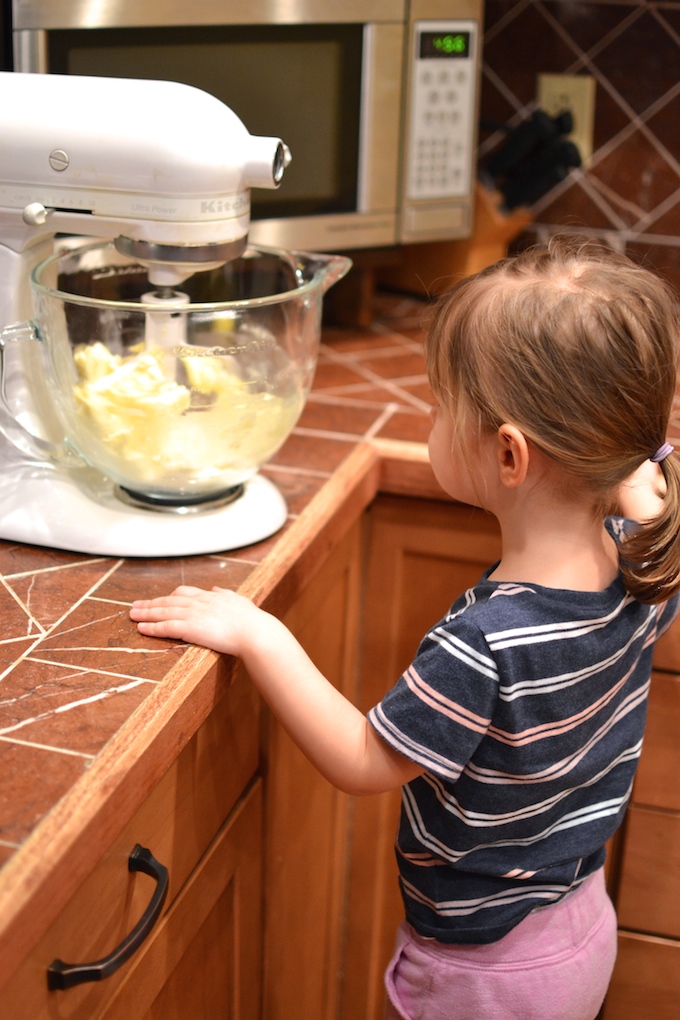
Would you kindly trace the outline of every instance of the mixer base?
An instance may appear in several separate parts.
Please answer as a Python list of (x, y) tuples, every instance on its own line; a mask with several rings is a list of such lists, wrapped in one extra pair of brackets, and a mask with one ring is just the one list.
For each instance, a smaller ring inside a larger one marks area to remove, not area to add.
[(178, 514), (203, 513), (207, 510), (217, 509), (225, 506), (241, 498), (244, 492), (244, 485), (240, 484), (224, 490), (208, 501), (204, 498), (160, 499), (152, 498), (119, 485), (114, 485), (114, 494), (124, 503), (147, 511), (152, 510), (157, 512)]
[(253, 544), (270, 536), (282, 527), (287, 517), (285, 500), (274, 484), (261, 475), (255, 475), (244, 484), (242, 496), (227, 505), (188, 514), (160, 513), (128, 505), (116, 498), (111, 483), (95, 472), (85, 469), (69, 472), (10, 455), (0, 466), (0, 539), (55, 548), (93, 555), (135, 557), (165, 557), (217, 553)]

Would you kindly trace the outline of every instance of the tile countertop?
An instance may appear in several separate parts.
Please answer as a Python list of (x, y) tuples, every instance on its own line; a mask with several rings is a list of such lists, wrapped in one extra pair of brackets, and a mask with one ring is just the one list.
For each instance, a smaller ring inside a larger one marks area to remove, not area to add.
[(264, 472), (279, 486), (287, 501), (290, 517), (280, 534), (254, 546), (222, 554), (168, 559), (115, 559), (90, 556), (0, 541), (0, 613), (3, 621), (0, 652), (0, 867), (4, 865), (90, 765), (107, 742), (163, 679), (185, 651), (185, 646), (141, 638), (128, 618), (128, 606), (134, 598), (164, 594), (180, 583), (238, 588), (275, 549), (280, 538), (362, 440), (374, 438), (425, 442), (429, 432), (428, 410), (431, 399), (421, 347), (423, 303), (415, 299), (377, 295), (375, 323), (360, 329), (325, 329), (313, 391), (296, 429)]

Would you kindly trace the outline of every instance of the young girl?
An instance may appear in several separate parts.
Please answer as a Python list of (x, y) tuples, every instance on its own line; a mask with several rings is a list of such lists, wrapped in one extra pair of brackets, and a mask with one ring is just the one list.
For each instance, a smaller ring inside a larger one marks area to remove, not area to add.
[[(680, 463), (666, 437), (676, 380), (680, 312), (669, 289), (651, 273), (599, 246), (557, 239), (461, 282), (439, 301), (432, 318), (426, 348), (430, 382), (436, 398), (429, 449), (435, 475), (450, 496), (495, 514), (502, 532), (502, 557), (425, 637), (409, 669), (366, 718), (325, 680), (283, 624), (231, 591), (180, 587), (169, 597), (134, 603), (131, 614), (143, 634), (186, 640), (243, 658), (251, 678), (303, 751), (332, 784), (355, 795), (404, 787), (397, 853), (406, 916), (387, 975), (387, 1017), (428, 1020), (594, 1020), (605, 995), (616, 953), (616, 920), (603, 881), (604, 846), (624, 815), (641, 748), (654, 642), (676, 613), (680, 580)], [(622, 516), (605, 517), (614, 506)]]

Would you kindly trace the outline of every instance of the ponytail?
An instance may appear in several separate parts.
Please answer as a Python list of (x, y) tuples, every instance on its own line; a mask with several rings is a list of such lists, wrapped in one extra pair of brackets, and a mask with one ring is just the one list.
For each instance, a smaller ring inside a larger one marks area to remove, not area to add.
[(643, 523), (619, 548), (621, 570), (627, 590), (641, 602), (649, 604), (661, 603), (680, 590), (680, 453), (674, 451), (659, 464), (666, 480), (666, 492), (661, 513), (648, 523)]

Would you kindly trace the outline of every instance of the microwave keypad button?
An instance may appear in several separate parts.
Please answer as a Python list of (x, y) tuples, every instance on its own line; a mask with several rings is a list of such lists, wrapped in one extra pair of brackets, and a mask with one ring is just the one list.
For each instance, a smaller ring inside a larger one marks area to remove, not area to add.
[[(406, 173), (406, 196), (412, 200), (433, 200), (464, 197), (472, 187), (474, 120), (477, 23), (452, 20), (444, 22), (422, 21), (415, 24), (415, 62), (410, 101), (410, 131)], [(465, 52), (450, 47), (451, 38), (467, 40)]]

